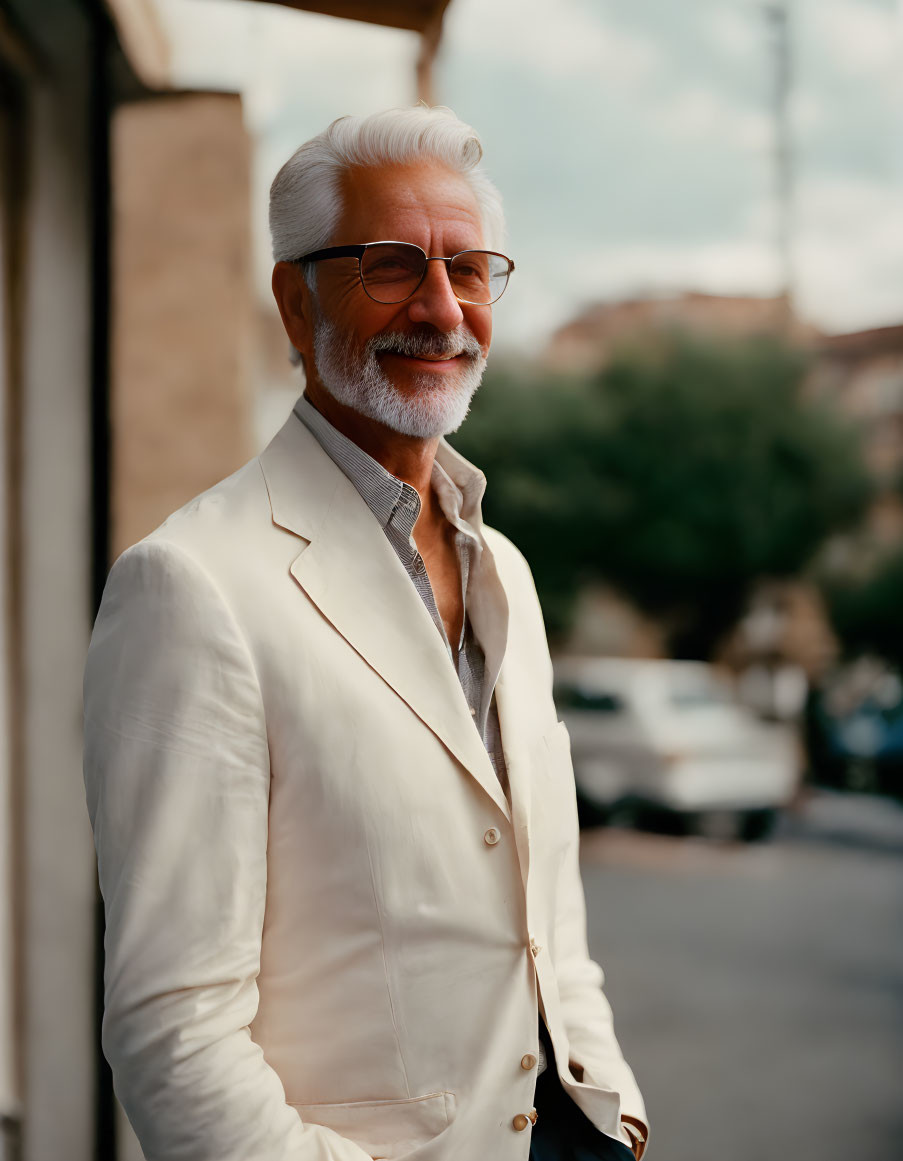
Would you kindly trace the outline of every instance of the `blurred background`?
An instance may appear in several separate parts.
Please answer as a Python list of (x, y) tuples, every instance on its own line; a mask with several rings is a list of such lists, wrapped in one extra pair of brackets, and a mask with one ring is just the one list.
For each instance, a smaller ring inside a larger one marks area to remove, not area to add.
[(81, 776), (80, 679), (93, 617), (111, 560), (174, 509), (251, 457), (280, 426), (302, 387), (270, 296), (265, 204), (270, 179), (292, 150), (337, 116), (423, 100), (449, 105), (482, 134), (486, 167), (504, 194), (516, 274), (495, 315), (494, 356), (470, 418), (452, 441), (488, 473), (485, 517), (519, 543), (534, 569), (556, 662), (556, 699), (573, 738), (592, 952), (604, 965), (620, 1038), (647, 1098), (656, 1159), (898, 1161), (903, 1154), (903, 139), (903, 5), (897, 0), (516, 0), (325, 0), (281, 6), (248, 0), (0, 0), (0, 374), (2, 378), (0, 638), (0, 1160), (137, 1161), (141, 1155), (116, 1105), (97, 1035), (102, 930)]

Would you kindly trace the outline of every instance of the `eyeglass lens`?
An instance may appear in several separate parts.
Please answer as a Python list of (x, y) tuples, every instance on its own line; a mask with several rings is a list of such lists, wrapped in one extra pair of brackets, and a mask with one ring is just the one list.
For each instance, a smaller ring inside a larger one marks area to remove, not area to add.
[[(413, 295), (423, 278), (427, 259), (417, 246), (401, 243), (380, 243), (367, 247), (360, 261), (361, 279), (368, 294), (377, 301), (388, 304), (400, 302)], [(473, 304), (487, 305), (495, 301), (502, 293), (507, 285), (509, 270), (508, 260), (502, 256), (484, 251), (467, 251), (455, 256), (449, 264), (448, 273), (453, 292), (458, 299)]]

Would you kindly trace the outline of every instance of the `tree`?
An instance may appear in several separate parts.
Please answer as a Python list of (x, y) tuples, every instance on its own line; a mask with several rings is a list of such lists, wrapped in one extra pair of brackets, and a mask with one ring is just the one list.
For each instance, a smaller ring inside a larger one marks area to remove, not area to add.
[(489, 481), (484, 508), (487, 521), (512, 537), (530, 561), (552, 634), (565, 631), (578, 587), (590, 580), (607, 580), (670, 627), (674, 652), (680, 656), (708, 657), (718, 639), (737, 619), (756, 578), (797, 574), (829, 532), (857, 521), (871, 492), (855, 434), (833, 411), (803, 399), (800, 388), (805, 366), (802, 356), (773, 342), (714, 344), (674, 337), (642, 349), (623, 349), (599, 375), (582, 379), (508, 373), (487, 376), (470, 418), (452, 442), (486, 471)]
[(865, 570), (823, 570), (820, 577), (821, 587), (835, 628), (849, 657), (873, 652), (903, 672), (903, 549), (898, 548), (880, 556)]

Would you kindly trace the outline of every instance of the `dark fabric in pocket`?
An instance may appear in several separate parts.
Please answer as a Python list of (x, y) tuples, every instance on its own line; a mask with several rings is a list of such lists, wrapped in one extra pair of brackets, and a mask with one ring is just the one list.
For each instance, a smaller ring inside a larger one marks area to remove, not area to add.
[(544, 1024), (540, 1018), (540, 1034), (549, 1066), (538, 1078), (535, 1099), (538, 1120), (531, 1133), (530, 1161), (634, 1161), (633, 1151), (622, 1142), (615, 1140), (598, 1130), (565, 1091), (558, 1078), (553, 1049)]

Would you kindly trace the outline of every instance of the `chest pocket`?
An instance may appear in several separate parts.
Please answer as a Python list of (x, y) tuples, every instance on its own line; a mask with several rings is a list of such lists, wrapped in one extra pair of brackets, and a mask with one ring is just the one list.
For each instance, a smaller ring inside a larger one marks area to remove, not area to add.
[(556, 871), (558, 863), (577, 826), (577, 809), (568, 730), (563, 722), (559, 722), (535, 744), (533, 751), (533, 760), (531, 804), (531, 864), (540, 867), (544, 873)]

